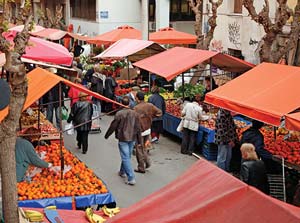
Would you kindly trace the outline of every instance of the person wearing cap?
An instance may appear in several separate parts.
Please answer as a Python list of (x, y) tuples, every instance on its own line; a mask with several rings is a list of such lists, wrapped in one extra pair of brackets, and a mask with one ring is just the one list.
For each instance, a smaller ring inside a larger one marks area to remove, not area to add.
[[(153, 86), (151, 90), (152, 94), (148, 100), (148, 102), (152, 104), (161, 110), (163, 115), (165, 114), (166, 110), (166, 106), (164, 98), (159, 94), (159, 89), (157, 86)], [(162, 116), (161, 117), (157, 117), (153, 118), (152, 124), (151, 127), (151, 136), (152, 142), (158, 142), (160, 135), (163, 131), (163, 121)]]
[(277, 171), (277, 166), (279, 165), (276, 165), (275, 161), (272, 160), (272, 154), (268, 151), (265, 149), (264, 138), (263, 134), (259, 130), (263, 127), (264, 123), (261, 122), (256, 120), (252, 120), (252, 126), (246, 130), (242, 133), (241, 144), (246, 143), (250, 143), (254, 145), (256, 153), (264, 162), (268, 173), (276, 173)]
[(75, 128), (77, 132), (77, 137), (76, 137), (78, 149), (82, 149), (82, 153), (86, 155), (88, 148), (88, 139), (89, 131), (91, 130), (92, 120), (93, 108), (92, 103), (88, 101), (88, 96), (86, 93), (80, 92), (79, 95), (79, 101), (78, 101), (72, 106), (71, 111), (71, 112), (67, 121), (69, 124), (72, 120), (74, 126), (81, 125)]
[(136, 168), (134, 172), (145, 173), (145, 168), (149, 168), (150, 166), (150, 160), (148, 154), (148, 152), (145, 145), (147, 141), (149, 141), (151, 130), (152, 119), (154, 118), (161, 117), (162, 115), (162, 111), (152, 104), (144, 101), (144, 94), (142, 91), (138, 91), (136, 95), (137, 103), (138, 103), (134, 108), (134, 110), (138, 113), (141, 125), (141, 132), (142, 140), (141, 144), (136, 146), (136, 156), (138, 164), (137, 170)]
[(131, 109), (135, 107), (137, 103), (136, 96), (137, 92), (141, 89), (137, 86), (133, 86), (131, 92), (129, 92), (126, 96), (130, 97), (129, 98), (129, 106)]

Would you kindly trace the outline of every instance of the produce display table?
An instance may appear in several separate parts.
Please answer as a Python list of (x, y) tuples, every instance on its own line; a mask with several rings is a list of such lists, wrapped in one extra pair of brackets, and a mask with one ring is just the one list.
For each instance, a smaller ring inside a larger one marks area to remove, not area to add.
[[(181, 120), (181, 119), (168, 113), (165, 113), (163, 117), (163, 126), (164, 130), (180, 138), (182, 138), (182, 134), (181, 132), (177, 132), (176, 130)], [(202, 142), (204, 133), (208, 134), (207, 135), (207, 142), (209, 143), (213, 143), (214, 141), (214, 139), (215, 131), (211, 129), (206, 128), (202, 126), (200, 126), (198, 131), (197, 140), (197, 144), (199, 144)]]
[[(73, 202), (73, 198), (71, 197), (59, 197), (55, 198), (42, 199), (34, 200), (29, 200), (19, 201), (18, 204), (19, 207), (26, 207), (43, 208), (54, 205), (59, 209), (63, 209), (72, 210)], [(74, 196), (74, 200), (76, 205), (76, 208), (85, 207), (93, 205), (99, 205), (108, 204), (116, 201), (115, 200), (110, 192), (103, 194), (96, 194), (80, 196)]]

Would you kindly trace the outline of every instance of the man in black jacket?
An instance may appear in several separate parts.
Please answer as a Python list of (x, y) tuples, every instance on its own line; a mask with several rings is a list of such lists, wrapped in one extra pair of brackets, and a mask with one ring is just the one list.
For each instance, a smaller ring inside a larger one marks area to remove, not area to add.
[(242, 135), (241, 144), (246, 143), (250, 143), (254, 145), (256, 153), (258, 154), (259, 158), (261, 158), (264, 162), (268, 173), (277, 173), (278, 165), (272, 159), (272, 154), (268, 151), (265, 149), (264, 138), (263, 134), (260, 132), (260, 128), (265, 124), (259, 121), (253, 120), (252, 122), (252, 126), (248, 129), (242, 133)]

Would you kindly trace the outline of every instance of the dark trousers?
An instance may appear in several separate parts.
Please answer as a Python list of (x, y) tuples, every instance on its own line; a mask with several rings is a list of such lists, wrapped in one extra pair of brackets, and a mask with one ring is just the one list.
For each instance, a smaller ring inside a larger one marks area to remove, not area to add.
[(149, 158), (147, 149), (145, 147), (145, 143), (148, 139), (149, 141), (149, 135), (145, 136), (142, 136), (142, 140), (141, 145), (136, 145), (136, 156), (138, 164), (138, 170), (144, 172), (146, 167), (147, 168), (150, 167), (150, 158)]
[(198, 133), (197, 131), (193, 131), (186, 128), (183, 128), (182, 135), (183, 133), (182, 140), (181, 149), (181, 153), (186, 154), (191, 154), (193, 153), (196, 142), (197, 133)]
[(76, 138), (78, 147), (83, 149), (81, 150), (84, 152), (86, 152), (88, 149), (88, 139), (89, 131), (86, 131), (76, 130), (77, 132), (77, 136)]

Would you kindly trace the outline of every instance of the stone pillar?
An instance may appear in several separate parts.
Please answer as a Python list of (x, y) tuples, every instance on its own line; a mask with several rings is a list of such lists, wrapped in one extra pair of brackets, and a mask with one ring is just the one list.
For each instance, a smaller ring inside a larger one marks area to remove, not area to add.
[(148, 40), (149, 38), (149, 18), (148, 11), (149, 1), (147, 0), (141, 0), (141, 19), (142, 35), (142, 39), (144, 40)]
[(70, 24), (71, 13), (70, 4), (70, 0), (65, 0), (65, 22), (67, 26)]
[(160, 29), (161, 28), (169, 27), (170, 19), (169, 21), (170, 9), (170, 0), (156, 0), (156, 31)]

